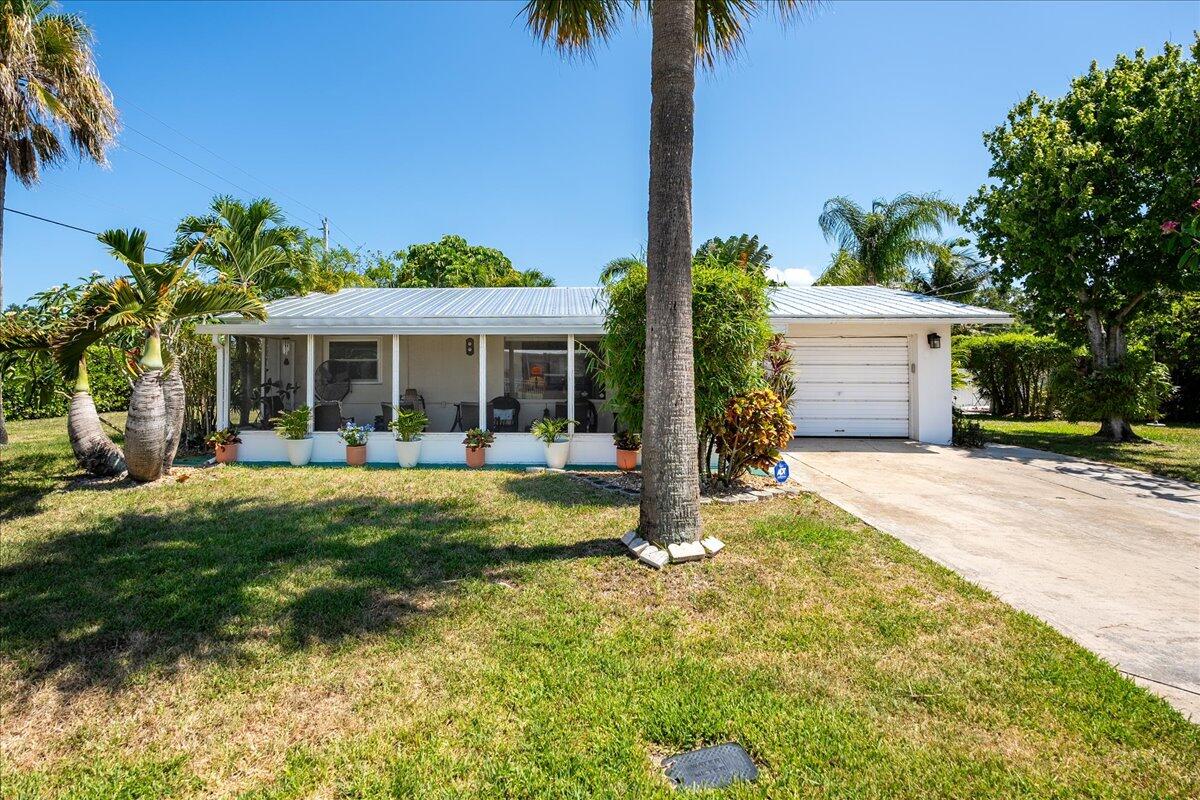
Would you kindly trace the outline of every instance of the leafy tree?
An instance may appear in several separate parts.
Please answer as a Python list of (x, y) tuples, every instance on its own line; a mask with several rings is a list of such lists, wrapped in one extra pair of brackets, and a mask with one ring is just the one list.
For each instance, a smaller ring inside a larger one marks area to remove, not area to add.
[(691, 211), (695, 70), (697, 61), (712, 68), (719, 55), (734, 55), (743, 44), (743, 26), (768, 9), (785, 19), (809, 3), (799, 0), (707, 0), (643, 3), (614, 0), (528, 0), (524, 8), (527, 25), (536, 37), (565, 53), (585, 53), (614, 34), (624, 12), (643, 12), (649, 15), (652, 34), (651, 60), (650, 159), (647, 254), (648, 280), (645, 380), (647, 420), (643, 433), (643, 480), (638, 530), (645, 539), (661, 544), (698, 540), (700, 531), (698, 463), (693, 456), (697, 442), (691, 303), (692, 265), (692, 224)]
[(510, 286), (552, 286), (553, 280), (537, 270), (516, 270), (508, 256), (498, 249), (468, 244), (465, 238), (455, 235), (445, 235), (439, 241), (412, 245), (395, 253), (388, 259), (381, 259), (366, 269), (365, 276), (376, 285), (397, 288), (422, 287), (487, 287)]
[[(709, 481), (714, 426), (726, 413), (730, 400), (763, 385), (763, 364), (771, 336), (765, 278), (725, 265), (699, 265), (694, 270), (692, 299), (695, 421), (697, 445), (693, 456), (699, 472)], [(615, 412), (623, 428), (643, 431), (649, 414), (646, 402), (647, 269), (635, 265), (623, 279), (606, 287), (607, 305), (606, 331), (602, 339), (599, 375), (606, 388), (609, 407)]]
[(931, 237), (942, 233), (942, 226), (954, 220), (959, 211), (958, 207), (934, 194), (919, 195), (903, 194), (890, 201), (875, 200), (868, 211), (847, 197), (839, 196), (826, 201), (818, 222), (827, 240), (833, 240), (838, 246), (830, 265), (816, 281), (816, 285), (901, 285), (909, 277), (910, 269), (923, 261), (931, 260), (944, 251), (942, 243)]
[(125, 456), (130, 478), (140, 481), (151, 481), (170, 471), (183, 424), (186, 395), (179, 365), (164, 360), (162, 337), (174, 335), (184, 321), (226, 313), (238, 313), (253, 319), (265, 319), (265, 308), (253, 288), (229, 281), (205, 284), (189, 271), (190, 257), (180, 262), (145, 263), (146, 235), (141, 229), (105, 231), (98, 238), (129, 271), (128, 277), (97, 281), (84, 292), (72, 320), (55, 339), (61, 364), (78, 364), (88, 346), (110, 334), (130, 328), (139, 330), (144, 338), (130, 400), (125, 432)]
[[(42, 167), (57, 164), (65, 158), (69, 148), (63, 144), (64, 135), (75, 153), (104, 165), (106, 148), (112, 143), (118, 128), (117, 114), (109, 92), (98, 76), (92, 53), (92, 34), (79, 15), (52, 13), (49, 0), (0, 0), (0, 209), (3, 205), (9, 172), (27, 187), (37, 183)], [(0, 310), (3, 306), (3, 214), (0, 210)], [(3, 409), (3, 383), (0, 379), (0, 446), (8, 442)]]
[(1163, 409), (1167, 418), (1174, 421), (1200, 421), (1200, 292), (1187, 292), (1175, 297), (1156, 311), (1142, 315), (1131, 327), (1131, 337), (1144, 343), (1153, 355), (1154, 359), (1167, 367), (1175, 392), (1165, 400)]
[(993, 161), (989, 174), (994, 182), (981, 188), (965, 207), (962, 223), (977, 234), (980, 251), (996, 264), (1001, 282), (1021, 283), (1027, 296), (1029, 321), (1041, 331), (1052, 331), (1069, 343), (1086, 343), (1090, 356), (1086, 385), (1111, 395), (1093, 397), (1093, 407), (1105, 409), (1097, 436), (1119, 441), (1136, 439), (1126, 418), (1145, 411), (1135, 389), (1146, 381), (1137, 371), (1145, 359), (1127, 363), (1130, 327), (1142, 315), (1163, 307), (1174, 291), (1200, 288), (1200, 266), (1169, 257), (1161, 223), (1193, 200), (1193, 182), (1200, 170), (1200, 47), (1198, 35), (1189, 62), (1179, 46), (1167, 44), (1159, 56), (1119, 56), (1108, 70), (1093, 63), (1087, 74), (1074, 79), (1067, 95), (1055, 100), (1032, 93), (1010, 111), (1007, 121), (983, 137)]

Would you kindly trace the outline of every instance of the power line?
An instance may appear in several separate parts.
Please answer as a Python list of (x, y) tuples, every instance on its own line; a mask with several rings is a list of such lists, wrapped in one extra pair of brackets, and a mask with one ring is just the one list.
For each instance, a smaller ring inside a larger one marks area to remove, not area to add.
[(223, 194), (220, 190), (210, 186), (148, 155), (125, 144), (119, 144), (120, 148), (134, 153), (176, 174), (218, 195)]
[[(65, 228), (85, 233), (98, 237), (100, 233), (81, 227), (67, 223), (4, 206), (4, 211), (16, 214)], [(152, 247), (147, 245), (146, 249), (155, 251), (167, 255), (168, 251), (158, 248)]]

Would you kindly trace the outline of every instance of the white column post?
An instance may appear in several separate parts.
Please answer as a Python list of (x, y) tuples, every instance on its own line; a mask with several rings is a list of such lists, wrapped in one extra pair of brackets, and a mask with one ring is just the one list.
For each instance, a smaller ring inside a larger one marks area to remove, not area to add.
[(228, 389), (226, 356), (227, 348), (221, 336), (215, 334), (211, 337), (215, 348), (216, 367), (215, 371), (216, 383), (216, 399), (215, 410), (216, 426), (219, 431), (228, 425), (226, 408), (228, 401)]
[(315, 337), (309, 333), (306, 337), (306, 368), (305, 382), (306, 404), (310, 410), (309, 427), (310, 432), (314, 431), (315, 411)]
[(400, 337), (397, 333), (392, 335), (391, 360), (391, 397), (393, 420), (398, 410), (401, 395), (400, 384)]
[(568, 432), (572, 435), (575, 431), (574, 419), (575, 419), (575, 338), (573, 333), (567, 335), (567, 418), (572, 421), (568, 427)]
[(488, 430), (487, 412), (486, 408), (487, 400), (487, 339), (486, 334), (479, 334), (476, 351), (479, 361), (479, 389), (478, 393), (479, 407), (479, 428)]

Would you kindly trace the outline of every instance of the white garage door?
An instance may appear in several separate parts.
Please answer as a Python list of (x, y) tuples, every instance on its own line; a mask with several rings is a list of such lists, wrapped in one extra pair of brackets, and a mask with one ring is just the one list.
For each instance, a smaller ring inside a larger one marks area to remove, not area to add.
[(807, 337), (789, 339), (796, 371), (797, 389), (792, 408), (796, 436), (904, 437), (909, 435), (909, 368), (908, 341), (906, 337)]

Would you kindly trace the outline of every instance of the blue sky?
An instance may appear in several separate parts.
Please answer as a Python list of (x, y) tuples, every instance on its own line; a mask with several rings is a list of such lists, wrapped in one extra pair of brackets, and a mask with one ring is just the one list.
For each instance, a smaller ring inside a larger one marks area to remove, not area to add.
[[(106, 169), (71, 163), (28, 192), (10, 181), (7, 206), (95, 230), (136, 225), (149, 229), (152, 244), (165, 245), (180, 215), (203, 212), (215, 190), (242, 196), (272, 195), (299, 223), (316, 227), (321, 213), (333, 219), (335, 242), (385, 251), (452, 233), (504, 250), (520, 268), (541, 268), (563, 285), (591, 284), (605, 260), (642, 250), (645, 236), (649, 94), (649, 25), (629, 24), (589, 61), (567, 61), (534, 43), (516, 16), (520, 4), (66, 3), (94, 27), (101, 73), (113, 90), (126, 127)], [(781, 268), (819, 272), (831, 253), (815, 222), (825, 198), (843, 193), (863, 203), (904, 192), (938, 191), (959, 202), (985, 181), (988, 162), (980, 138), (1029, 90), (1058, 95), (1095, 59), (1108, 64), (1117, 53), (1189, 41), (1200, 24), (1200, 3), (829, 3), (809, 20), (785, 30), (764, 19), (750, 32), (744, 57), (700, 78), (697, 93), (694, 223), (696, 240), (746, 231), (759, 234)], [(116, 273), (116, 267), (91, 237), (7, 213), (4, 246), (5, 302), (93, 270)]]

